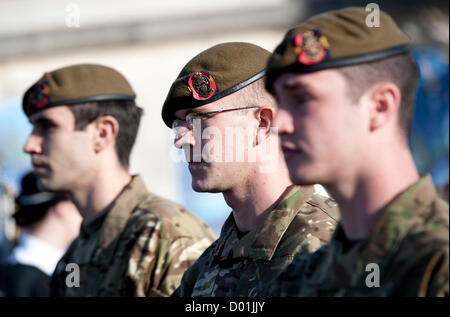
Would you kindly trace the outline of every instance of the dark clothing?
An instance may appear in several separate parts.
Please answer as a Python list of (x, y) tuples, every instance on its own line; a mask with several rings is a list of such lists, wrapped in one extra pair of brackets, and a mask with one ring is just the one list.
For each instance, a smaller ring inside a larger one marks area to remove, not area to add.
[(5, 296), (10, 297), (46, 297), (50, 295), (50, 281), (51, 277), (47, 275), (36, 267), (18, 263), (16, 264), (7, 266), (5, 274)]

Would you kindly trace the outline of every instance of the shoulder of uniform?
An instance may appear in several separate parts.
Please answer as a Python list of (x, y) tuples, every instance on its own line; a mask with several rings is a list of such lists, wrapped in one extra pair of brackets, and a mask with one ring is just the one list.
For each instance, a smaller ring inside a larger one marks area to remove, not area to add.
[(301, 252), (311, 253), (324, 244), (327, 244), (333, 234), (339, 218), (339, 210), (335, 201), (331, 198), (319, 195), (314, 193), (310, 195), (307, 199), (302, 202), (296, 211), (296, 215), (285, 232), (284, 237), (292, 241), (294, 239), (302, 243), (306, 249), (302, 249)]
[(449, 205), (443, 200), (436, 196), (429, 206), (421, 210), (418, 216), (420, 220), (412, 228), (409, 233), (411, 239), (428, 240), (436, 241), (435, 245), (438, 245), (437, 241), (442, 241), (448, 245), (449, 238), (448, 234), (449, 230)]
[(408, 287), (408, 292), (412, 292), (412, 296), (448, 296), (449, 266), (449, 251), (448, 228), (444, 234), (444, 230), (437, 230), (441, 232), (433, 232), (422, 227), (421, 230), (412, 229), (416, 232), (411, 232), (402, 243), (401, 247), (396, 253), (392, 267), (401, 268), (401, 271), (397, 273), (399, 281), (403, 281)]
[(196, 265), (200, 268), (198, 269), (203, 270), (206, 266), (210, 265), (213, 259), (214, 251), (218, 243), (218, 242), (217, 238), (214, 242), (205, 249), (196, 262)]
[(318, 263), (322, 261), (325, 254), (328, 246), (324, 245), (312, 253), (299, 253), (287, 267), (283, 274), (283, 278), (287, 280), (291, 280), (300, 278), (309, 274), (311, 274), (310, 270), (316, 268)]
[(217, 240), (207, 248), (203, 252), (200, 256), (185, 272), (182, 277), (181, 282), (179, 286), (171, 296), (174, 297), (192, 297), (192, 293), (193, 289), (199, 278), (208, 266), (212, 263), (213, 257), (213, 252), (217, 244)]
[(152, 193), (149, 193), (146, 199), (143, 200), (138, 206), (139, 209), (146, 211), (152, 212), (161, 217), (166, 217), (175, 216), (181, 213), (187, 212), (190, 213), (187, 209), (179, 204), (172, 201), (168, 199), (164, 198)]
[[(415, 217), (412, 227), (408, 228), (408, 232), (403, 241), (400, 251), (399, 258), (403, 260), (403, 258), (412, 263), (411, 259), (414, 258), (418, 259), (422, 257), (428, 259), (432, 257), (436, 254), (447, 254), (448, 259), (449, 239), (449, 209), (447, 203), (437, 197), (431, 204), (424, 209), (417, 215), (413, 216)], [(405, 223), (408, 224), (407, 220)]]
[(215, 239), (215, 235), (208, 225), (183, 206), (154, 194), (150, 193), (147, 198), (142, 201), (137, 207), (131, 218), (135, 218), (139, 221), (153, 221), (159, 224), (161, 230), (166, 234), (170, 234), (175, 238), (179, 237), (208, 238), (212, 241)]
[(438, 226), (449, 229), (449, 207), (448, 203), (441, 198), (437, 196), (430, 205), (422, 214), (426, 224), (434, 226)]
[(337, 203), (333, 198), (320, 195), (321, 194), (314, 193), (311, 197), (306, 200), (305, 203), (311, 206), (318, 208), (324, 212), (331, 218), (337, 221), (340, 217), (340, 213), (339, 208)]

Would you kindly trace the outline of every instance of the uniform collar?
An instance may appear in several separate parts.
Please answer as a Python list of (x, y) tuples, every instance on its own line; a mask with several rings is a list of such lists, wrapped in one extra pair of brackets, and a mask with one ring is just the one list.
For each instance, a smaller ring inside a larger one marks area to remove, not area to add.
[(116, 237), (118, 232), (122, 232), (128, 219), (132, 212), (141, 202), (147, 198), (149, 194), (145, 185), (139, 175), (134, 175), (131, 180), (130, 183), (126, 186), (112, 203), (106, 213), (106, 218), (102, 221), (100, 238), (99, 241), (99, 248), (106, 248)]
[(108, 213), (110, 209), (109, 205), (102, 213), (91, 221), (87, 223), (82, 223), (80, 230), (80, 236), (87, 239), (90, 237), (101, 228)]
[[(416, 217), (422, 215), (435, 198), (437, 193), (430, 175), (427, 174), (406, 189), (390, 202), (384, 209), (383, 213), (376, 223), (368, 238), (357, 243), (345, 254), (341, 254), (341, 264), (346, 263), (351, 266), (355, 265), (354, 261), (345, 261), (346, 258), (358, 259), (356, 265), (366, 265), (367, 263), (376, 262), (381, 265), (380, 259), (388, 260), (390, 254), (395, 254), (403, 240), (414, 225), (421, 221), (421, 217)], [(342, 253), (342, 239), (345, 237), (341, 222), (339, 223), (330, 244), (330, 251), (329, 255), (333, 257), (332, 253)]]
[(261, 260), (270, 260), (287, 229), (299, 211), (304, 202), (313, 194), (313, 187), (289, 186), (283, 194), (280, 202), (268, 216), (265, 221), (256, 228), (248, 233), (239, 240), (238, 233), (233, 214), (230, 214), (223, 227), (217, 244), (213, 252), (214, 258), (222, 261), (237, 258), (249, 258)]

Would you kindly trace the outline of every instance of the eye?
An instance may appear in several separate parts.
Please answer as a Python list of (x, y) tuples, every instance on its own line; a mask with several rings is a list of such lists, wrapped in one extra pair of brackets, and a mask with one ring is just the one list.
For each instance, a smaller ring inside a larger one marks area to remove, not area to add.
[(303, 94), (297, 94), (293, 96), (293, 98), (297, 104), (303, 104), (311, 100), (311, 96), (307, 94), (301, 93)]
[(186, 121), (196, 119), (201, 117), (196, 113), (189, 113), (186, 117), (185, 119)]
[(43, 129), (47, 131), (52, 130), (57, 127), (56, 125), (50, 122), (47, 122), (43, 124)]
[(39, 134), (47, 134), (53, 131), (57, 126), (57, 125), (49, 121), (42, 121), (44, 122), (39, 122), (34, 125), (34, 130), (33, 128), (34, 133)]
[(206, 113), (204, 114), (196, 116), (201, 119), (208, 119), (215, 115), (217, 113)]

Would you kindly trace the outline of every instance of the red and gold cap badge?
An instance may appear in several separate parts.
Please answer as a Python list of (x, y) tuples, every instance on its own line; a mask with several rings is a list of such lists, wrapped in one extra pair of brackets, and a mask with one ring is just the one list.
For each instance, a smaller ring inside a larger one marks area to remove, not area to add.
[(199, 71), (201, 72), (196, 72), (189, 76), (185, 79), (185, 83), (188, 85), (189, 89), (192, 93), (193, 98), (200, 100), (206, 100), (212, 97), (215, 93), (217, 89), (215, 82), (212, 76), (206, 71)]
[(295, 46), (295, 52), (298, 56), (298, 61), (303, 64), (308, 65), (312, 65), (317, 64), (323, 61), (328, 55), (329, 44), (326, 38), (320, 31), (316, 29), (317, 30), (307, 31), (301, 34), (296, 35), (293, 39), (293, 43)]
[(32, 88), (30, 92), (30, 105), (36, 108), (42, 108), (46, 106), (49, 102), (49, 92), (50, 94), (49, 84), (48, 80), (44, 79), (35, 84)]

